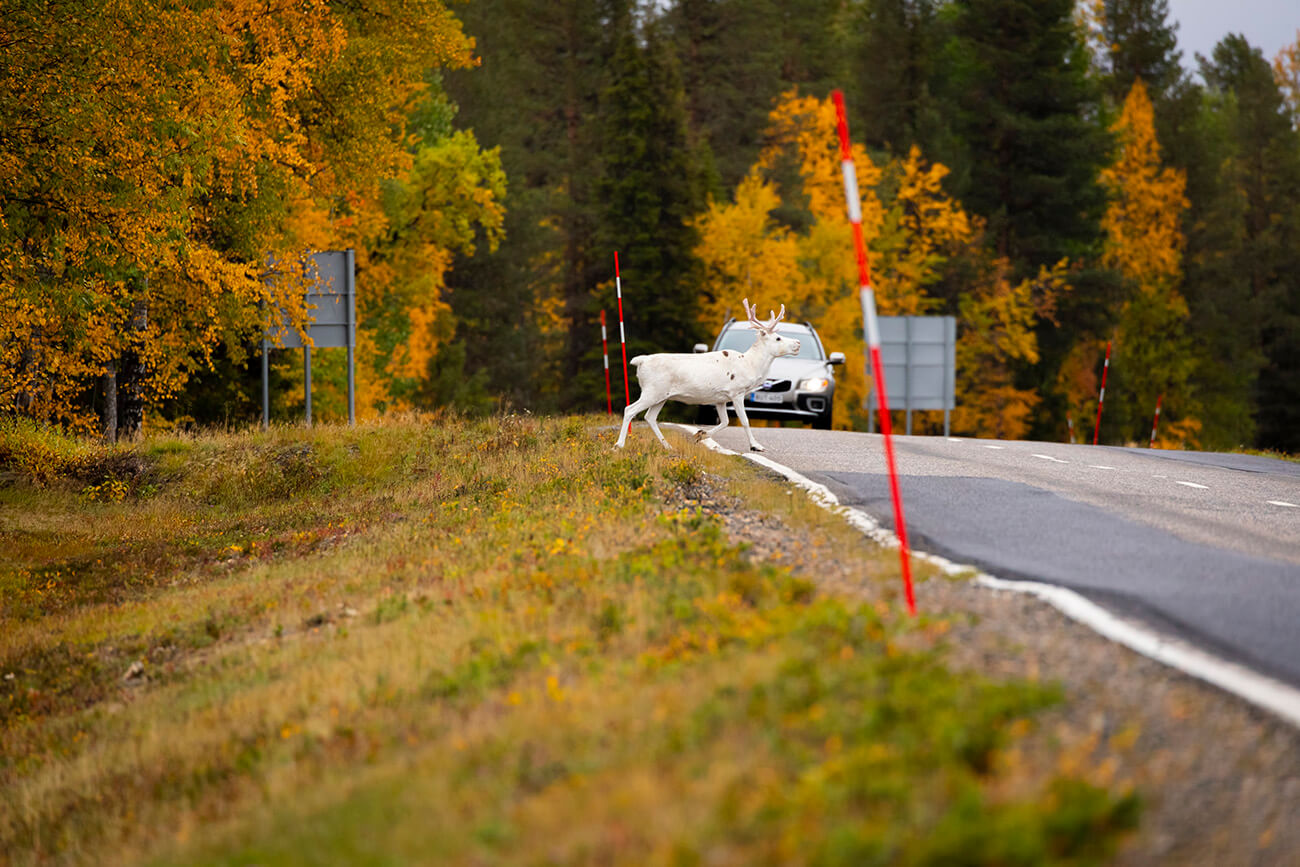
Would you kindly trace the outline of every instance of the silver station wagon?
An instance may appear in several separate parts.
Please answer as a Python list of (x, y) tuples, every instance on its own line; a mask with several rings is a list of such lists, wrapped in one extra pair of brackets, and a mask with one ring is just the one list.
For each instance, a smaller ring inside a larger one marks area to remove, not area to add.
[[(801, 341), (798, 355), (774, 358), (766, 381), (743, 399), (746, 414), (751, 418), (797, 421), (819, 429), (831, 429), (835, 383), (833, 367), (845, 363), (843, 352), (832, 352), (828, 356), (816, 331), (811, 324), (783, 323), (777, 329), (777, 333)], [(713, 346), (713, 350), (747, 351), (754, 342), (755, 336), (752, 324), (747, 321), (731, 319), (723, 327)], [(702, 410), (703, 424), (716, 424), (716, 412), (710, 407)], [(710, 351), (706, 344), (695, 344), (694, 352)]]

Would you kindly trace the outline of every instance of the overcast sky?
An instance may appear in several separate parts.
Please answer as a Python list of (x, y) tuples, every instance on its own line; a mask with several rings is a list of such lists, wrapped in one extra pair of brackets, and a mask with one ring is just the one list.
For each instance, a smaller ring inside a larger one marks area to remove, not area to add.
[(1185, 68), (1196, 69), (1195, 54), (1211, 55), (1214, 46), (1228, 33), (1241, 33), (1251, 45), (1262, 50), (1266, 60), (1271, 62), (1282, 47), (1295, 42), (1300, 24), (1300, 0), (1167, 0), (1171, 18), (1180, 24), (1177, 34)]

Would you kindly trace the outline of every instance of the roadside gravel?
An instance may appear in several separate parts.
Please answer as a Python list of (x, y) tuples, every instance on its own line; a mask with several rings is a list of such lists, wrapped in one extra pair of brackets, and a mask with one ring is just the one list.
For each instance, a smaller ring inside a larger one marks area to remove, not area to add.
[[(1037, 599), (1022, 594), (984, 589), (969, 581), (932, 578), (918, 585), (917, 602), (925, 617), (945, 620), (948, 627), (918, 631), (918, 642), (939, 633), (950, 665), (994, 678), (1011, 677), (1060, 682), (1066, 698), (1060, 706), (1037, 717), (1036, 730), (1000, 759), (1008, 796), (1058, 772), (1072, 773), (1118, 790), (1136, 789), (1144, 799), (1141, 826), (1115, 860), (1118, 865), (1300, 865), (1300, 731), (1228, 694), (1103, 639)], [(719, 517), (733, 542), (749, 544), (754, 559), (783, 563), (832, 590), (879, 600), (895, 600), (898, 591), (871, 573), (875, 560), (862, 554), (874, 544), (863, 538), (857, 550), (790, 526), (781, 517), (747, 508), (726, 479), (706, 473), (696, 484), (678, 489), (669, 506), (695, 508)], [(792, 539), (801, 540), (797, 553), (792, 553)]]

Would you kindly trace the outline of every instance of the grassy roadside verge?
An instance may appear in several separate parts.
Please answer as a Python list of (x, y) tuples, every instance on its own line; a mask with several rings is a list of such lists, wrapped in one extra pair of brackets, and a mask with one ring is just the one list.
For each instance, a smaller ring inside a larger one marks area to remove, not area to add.
[(954, 675), (944, 664), (942, 621), (911, 622), (889, 603), (895, 567), (864, 550), (863, 576), (883, 587), (875, 601), (840, 597), (727, 541), (713, 519), (665, 504), (704, 473), (734, 477), (731, 486), (758, 504), (787, 496), (780, 487), (698, 448), (665, 453), (642, 437), (617, 454), (602, 419), (513, 417), (477, 422), (425, 417), (350, 430), (331, 428), (154, 440), (115, 452), (13, 425), (0, 432), (0, 542), (11, 556), (0, 570), (0, 860), (9, 863), (932, 863), (1093, 863), (1104, 859), (1134, 818), (1134, 800), (1066, 776), (1049, 776), (1030, 793), (1006, 784), (1001, 757), (1032, 731), (1034, 713), (1060, 699), (1051, 686)]

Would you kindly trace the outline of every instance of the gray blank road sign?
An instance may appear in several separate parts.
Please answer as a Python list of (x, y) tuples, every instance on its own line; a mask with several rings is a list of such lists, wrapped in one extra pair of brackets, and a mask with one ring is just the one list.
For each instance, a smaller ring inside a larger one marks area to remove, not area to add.
[[(326, 251), (310, 255), (317, 268), (317, 280), (305, 294), (305, 303), (316, 308), (308, 312), (312, 320), (307, 330), (316, 348), (346, 348), (354, 345), (353, 332), (355, 320), (355, 295), (351, 251)], [(282, 347), (287, 348), (301, 348), (304, 344), (296, 329), (287, 329), (282, 336)]]
[[(304, 302), (310, 307), (307, 333), (316, 348), (347, 348), (347, 395), (349, 424), (355, 424), (355, 361), (354, 354), (356, 325), (355, 304), (355, 257), (353, 249), (342, 251), (325, 251), (309, 255), (316, 268), (316, 278), (304, 295)], [(311, 346), (305, 345), (298, 332), (286, 327), (278, 336), (283, 348), (302, 348), (304, 355), (304, 397), (306, 422), (309, 426), (312, 420), (311, 379)], [(263, 394), (263, 427), (269, 426), (269, 367), (270, 335), (265, 335), (262, 342)]]
[[(890, 408), (907, 412), (907, 433), (911, 434), (911, 410), (943, 410), (945, 435), (950, 427), (948, 414), (955, 406), (955, 364), (956, 318), (951, 316), (885, 316), (878, 319), (881, 342), (881, 354)], [(876, 392), (874, 388), (865, 401), (869, 412), (878, 409)]]

